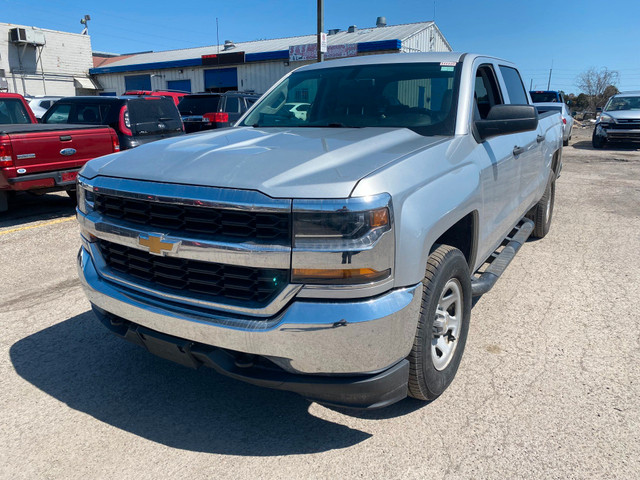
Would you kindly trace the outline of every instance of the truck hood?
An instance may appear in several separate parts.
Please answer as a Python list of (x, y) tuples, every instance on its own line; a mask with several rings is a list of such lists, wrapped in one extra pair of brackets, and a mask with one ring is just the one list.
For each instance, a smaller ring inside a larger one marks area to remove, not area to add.
[(424, 137), (408, 129), (400, 128), (260, 128), (243, 127), (226, 129), (163, 140), (88, 162), (81, 172), (82, 176), (89, 178), (104, 176), (169, 183), (257, 190), (272, 197), (305, 198), (347, 198), (360, 179), (389, 163), (402, 157), (440, 142), (447, 137)]

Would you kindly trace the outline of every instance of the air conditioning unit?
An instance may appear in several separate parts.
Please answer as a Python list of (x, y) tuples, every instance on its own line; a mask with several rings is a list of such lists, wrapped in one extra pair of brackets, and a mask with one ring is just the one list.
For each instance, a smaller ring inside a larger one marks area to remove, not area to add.
[(44, 34), (41, 30), (37, 30), (33, 28), (11, 28), (10, 31), (10, 39), (12, 43), (23, 44), (35, 45), (40, 46), (45, 45), (45, 38)]

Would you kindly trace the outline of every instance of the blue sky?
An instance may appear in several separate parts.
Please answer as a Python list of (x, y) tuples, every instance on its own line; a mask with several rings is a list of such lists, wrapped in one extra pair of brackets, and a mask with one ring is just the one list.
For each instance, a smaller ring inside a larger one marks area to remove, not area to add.
[[(526, 84), (538, 89), (546, 89), (549, 70), (553, 62), (551, 88), (577, 93), (575, 82), (577, 75), (589, 67), (606, 67), (620, 72), (620, 90), (640, 90), (640, 0), (435, 0), (435, 21), (455, 50), (484, 53), (502, 57), (519, 65)], [(89, 30), (94, 50), (121, 53), (149, 50), (164, 50), (216, 44), (216, 16), (220, 26), (220, 40), (230, 39), (237, 42), (314, 33), (316, 28), (316, 0), (226, 1), (204, 1), (174, 2), (142, 0), (131, 1), (113, 0), (105, 2), (33, 0), (0, 0), (1, 21), (79, 33), (83, 29), (78, 20), (85, 14), (90, 14)], [(381, 1), (377, 0), (325, 0), (325, 29), (375, 26), (376, 16), (386, 16), (389, 25), (430, 20), (434, 18), (434, 0)]]

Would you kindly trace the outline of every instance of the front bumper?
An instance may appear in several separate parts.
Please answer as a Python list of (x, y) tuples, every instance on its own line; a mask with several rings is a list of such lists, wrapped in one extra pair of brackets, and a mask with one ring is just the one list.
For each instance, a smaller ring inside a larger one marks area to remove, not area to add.
[(264, 357), (289, 374), (338, 375), (370, 375), (385, 371), (405, 358), (410, 352), (417, 327), (422, 289), (419, 284), (406, 288), (396, 289), (373, 298), (355, 301), (299, 300), (295, 299), (277, 315), (266, 319), (228, 317), (206, 309), (188, 308), (183, 304), (157, 300), (134, 290), (109, 282), (97, 273), (93, 260), (83, 246), (78, 255), (79, 277), (90, 302), (103, 311), (154, 331), (199, 344)]
[(605, 125), (600, 124), (596, 124), (595, 129), (595, 134), (609, 141), (640, 141), (640, 129), (636, 128), (624, 128), (624, 126), (618, 125), (614, 127), (609, 124)]

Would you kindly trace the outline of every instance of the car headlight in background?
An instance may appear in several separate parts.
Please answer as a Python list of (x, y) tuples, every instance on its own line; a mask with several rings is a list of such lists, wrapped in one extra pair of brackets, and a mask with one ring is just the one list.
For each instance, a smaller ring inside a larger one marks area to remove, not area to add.
[(609, 123), (616, 123), (614, 118), (611, 116), (605, 113), (602, 113), (599, 118), (598, 121), (600, 123), (608, 124)]
[(387, 280), (392, 276), (394, 256), (393, 220), (391, 199), (387, 193), (375, 196), (334, 200), (293, 200), (293, 229), (292, 282), (319, 285), (350, 285), (365, 284)]

